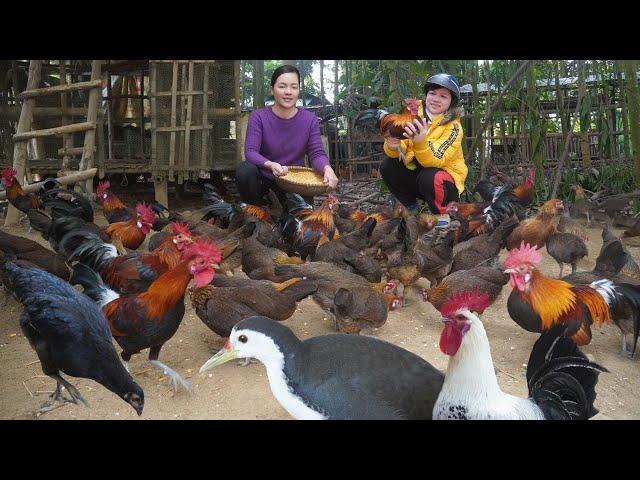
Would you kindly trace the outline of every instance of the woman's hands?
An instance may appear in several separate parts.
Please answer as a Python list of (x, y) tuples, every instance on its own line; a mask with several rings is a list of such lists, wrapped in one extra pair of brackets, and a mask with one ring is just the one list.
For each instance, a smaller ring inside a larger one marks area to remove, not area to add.
[(424, 140), (426, 136), (428, 130), (431, 124), (425, 118), (420, 121), (416, 119), (411, 123), (407, 122), (405, 128), (404, 137), (411, 138), (414, 143), (418, 143)]
[(326, 165), (324, 169), (324, 178), (323, 183), (328, 186), (328, 190), (333, 190), (337, 187), (338, 179), (330, 165)]
[(283, 176), (287, 174), (288, 172), (288, 167), (275, 162), (270, 161), (266, 161), (264, 164), (265, 168), (266, 168), (270, 169), (274, 176)]
[(400, 139), (398, 139), (394, 137), (389, 137), (387, 138), (386, 139), (387, 145), (391, 148), (398, 148), (400, 145)]

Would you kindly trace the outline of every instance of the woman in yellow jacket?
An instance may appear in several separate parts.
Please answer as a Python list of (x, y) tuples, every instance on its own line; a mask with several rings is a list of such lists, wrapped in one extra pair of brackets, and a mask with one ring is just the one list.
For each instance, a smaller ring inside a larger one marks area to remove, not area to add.
[(458, 105), (460, 98), (459, 82), (452, 75), (441, 73), (429, 78), (424, 86), (426, 99), (421, 102), (419, 113), (423, 121), (415, 120), (413, 124), (407, 123), (405, 129), (406, 140), (390, 138), (385, 141), (384, 150), (388, 157), (383, 160), (380, 167), (380, 173), (392, 194), (411, 212), (417, 208), (416, 198), (421, 198), (427, 203), (432, 213), (441, 214), (445, 212), (447, 203), (459, 200), (459, 196), (464, 190), (464, 185), (468, 172), (463, 156), (462, 145), (463, 132), (460, 120), (461, 110)]

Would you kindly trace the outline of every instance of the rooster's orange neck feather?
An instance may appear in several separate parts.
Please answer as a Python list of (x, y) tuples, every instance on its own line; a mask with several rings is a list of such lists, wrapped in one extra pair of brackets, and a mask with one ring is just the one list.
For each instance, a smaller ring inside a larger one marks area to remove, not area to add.
[(151, 285), (147, 291), (140, 294), (140, 298), (146, 304), (148, 317), (159, 319), (179, 301), (181, 300), (192, 277), (189, 268), (189, 261), (183, 261), (174, 268), (169, 270), (156, 279)]
[(556, 324), (557, 320), (575, 307), (576, 303), (576, 295), (572, 289), (572, 285), (564, 281), (546, 277), (534, 269), (532, 273), (532, 278), (530, 282), (530, 289), (528, 293), (521, 293), (525, 299), (528, 297), (528, 302), (541, 318), (542, 324), (542, 329), (547, 329)]

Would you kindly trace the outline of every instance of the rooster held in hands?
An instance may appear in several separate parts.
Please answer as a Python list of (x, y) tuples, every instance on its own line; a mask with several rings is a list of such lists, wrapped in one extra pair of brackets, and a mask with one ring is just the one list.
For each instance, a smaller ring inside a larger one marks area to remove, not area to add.
[(192, 243), (182, 252), (180, 263), (154, 281), (146, 292), (121, 296), (104, 285), (97, 273), (82, 264), (77, 264), (74, 269), (70, 284), (81, 284), (84, 288), (84, 293), (98, 303), (109, 322), (113, 336), (122, 349), (121, 356), (127, 368), (131, 356), (149, 347), (149, 362), (168, 375), (176, 392), (180, 384), (187, 392), (189, 387), (179, 374), (158, 360), (161, 348), (176, 332), (183, 318), (185, 310), (184, 297), (187, 286), (193, 277), (198, 287), (208, 285), (215, 276), (215, 271), (221, 258), (220, 251), (212, 240), (199, 239)]
[[(406, 123), (412, 123), (416, 120), (422, 122), (422, 118), (418, 116), (419, 106), (419, 100), (415, 98), (407, 98), (405, 101), (406, 105), (404, 111), (397, 114), (393, 114), (381, 109), (368, 109), (358, 115), (354, 120), (354, 125), (372, 118), (375, 118), (378, 122), (381, 135), (386, 139), (390, 137), (400, 139), (406, 139), (405, 130)], [(403, 161), (405, 156), (400, 147), (397, 147), (400, 157)]]
[(544, 332), (560, 322), (568, 325), (566, 333), (579, 345), (589, 344), (592, 336), (591, 325), (598, 327), (604, 323), (612, 323), (616, 317), (625, 318), (633, 317), (634, 327), (634, 343), (631, 355), (635, 353), (640, 326), (640, 287), (627, 283), (615, 283), (606, 279), (600, 279), (589, 284), (573, 285), (565, 281), (545, 277), (536, 267), (543, 258), (538, 249), (522, 242), (521, 246), (510, 251), (505, 261), (506, 273), (510, 274), (510, 285), (513, 289), (508, 299), (507, 308), (512, 319), (525, 330), (532, 332)]
[(588, 360), (571, 339), (566, 337), (566, 325), (558, 324), (541, 335), (534, 345), (527, 366), (527, 379), (529, 390), (529, 398), (520, 398), (503, 392), (498, 384), (491, 355), (489, 342), (483, 323), (474, 312), (482, 313), (488, 304), (487, 295), (467, 292), (452, 297), (441, 309), (445, 325), (440, 338), (440, 350), (450, 356), (444, 383), (433, 410), (433, 419), (587, 420), (599, 412), (594, 406), (596, 395), (595, 388), (600, 373), (609, 371), (601, 366)]

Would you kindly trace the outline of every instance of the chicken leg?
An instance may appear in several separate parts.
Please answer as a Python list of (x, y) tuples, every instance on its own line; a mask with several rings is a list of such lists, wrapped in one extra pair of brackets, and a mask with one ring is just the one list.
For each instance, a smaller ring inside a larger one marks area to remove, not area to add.
[(160, 369), (163, 373), (169, 377), (173, 388), (176, 393), (178, 390), (178, 385), (182, 386), (186, 393), (189, 393), (190, 387), (188, 383), (175, 371), (169, 367), (158, 360), (160, 350), (163, 345), (151, 347), (149, 354), (149, 362), (153, 365)]
[[(66, 403), (71, 403), (78, 404), (78, 400), (82, 402), (86, 407), (90, 407), (89, 403), (85, 400), (77, 389), (58, 374), (50, 374), (49, 376), (57, 381), (57, 386), (55, 391), (50, 397), (50, 399), (43, 404), (38, 412), (43, 413), (50, 411), (63, 405)], [(62, 386), (64, 386), (72, 398), (65, 397), (62, 391)], [(56, 403), (60, 403), (57, 406)]]
[(329, 309), (325, 309), (325, 312), (332, 318), (335, 330), (339, 332), (339, 328), (337, 318), (335, 314)]
[(630, 358), (634, 358), (635, 354), (631, 352), (627, 349), (627, 334), (623, 332), (621, 334), (621, 354), (624, 355), (628, 356)]

